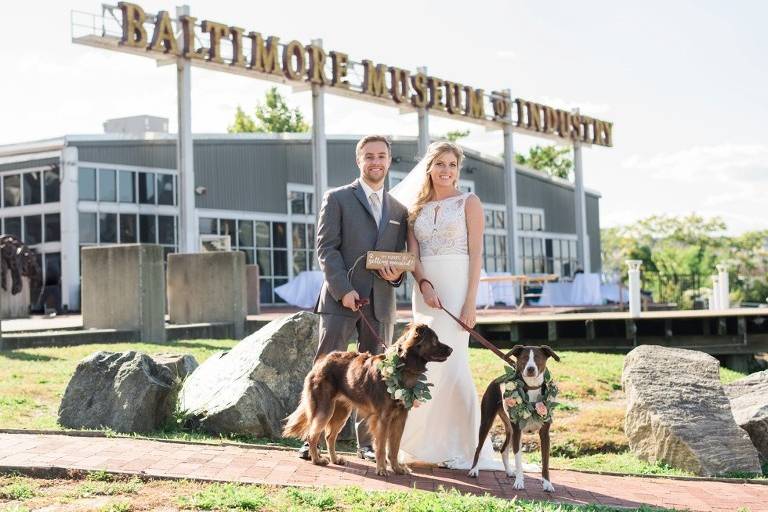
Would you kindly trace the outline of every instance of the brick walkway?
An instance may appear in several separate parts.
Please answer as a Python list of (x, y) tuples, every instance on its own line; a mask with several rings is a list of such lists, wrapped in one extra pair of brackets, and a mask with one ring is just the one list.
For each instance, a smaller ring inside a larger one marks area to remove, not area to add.
[(512, 488), (512, 481), (500, 472), (482, 472), (479, 479), (467, 478), (464, 472), (431, 467), (416, 467), (412, 476), (377, 477), (372, 464), (356, 458), (348, 460), (346, 466), (319, 467), (297, 458), (293, 450), (189, 444), (118, 438), (79, 437), (59, 435), (0, 434), (0, 470), (12, 468), (60, 468), (134, 473), (149, 476), (189, 478), (279, 485), (320, 486), (356, 485), (369, 490), (405, 490), (413, 488), (433, 491), (440, 486), (477, 494), (489, 493), (504, 498), (520, 497), (525, 499), (548, 500), (577, 504), (594, 503), (625, 507), (648, 505), (695, 510), (736, 510), (744, 506), (752, 512), (768, 511), (768, 485), (598, 475), (571, 471), (553, 471), (551, 477), (557, 493), (549, 494), (542, 492), (538, 474), (526, 474), (526, 490), (518, 492)]

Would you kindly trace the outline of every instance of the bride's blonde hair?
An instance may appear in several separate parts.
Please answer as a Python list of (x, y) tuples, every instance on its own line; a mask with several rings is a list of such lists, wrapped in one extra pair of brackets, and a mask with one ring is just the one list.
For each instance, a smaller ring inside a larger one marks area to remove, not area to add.
[(452, 152), (457, 159), (457, 167), (458, 169), (456, 181), (453, 186), (458, 190), (458, 180), (459, 174), (464, 157), (462, 149), (456, 144), (446, 141), (439, 141), (430, 144), (425, 155), (426, 169), (424, 176), (424, 180), (418, 193), (417, 198), (410, 210), (408, 219), (410, 224), (413, 223), (426, 203), (434, 199), (434, 189), (429, 172), (433, 164), (439, 157), (448, 152)]

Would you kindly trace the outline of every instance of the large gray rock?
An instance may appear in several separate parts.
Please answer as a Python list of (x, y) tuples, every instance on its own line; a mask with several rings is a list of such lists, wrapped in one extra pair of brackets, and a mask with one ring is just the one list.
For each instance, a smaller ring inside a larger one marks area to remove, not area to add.
[(164, 353), (162, 354), (155, 354), (151, 356), (156, 363), (169, 369), (173, 377), (180, 383), (184, 381), (199, 365), (195, 358), (191, 355), (187, 354), (172, 354)]
[(186, 424), (213, 433), (243, 433), (261, 437), (279, 438), (282, 428), (282, 420), (292, 412), (298, 404), (305, 376), (311, 368), (317, 345), (319, 316), (306, 312), (298, 312), (288, 317), (275, 320), (241, 341), (229, 351), (212, 356), (196, 369), (185, 382), (179, 395), (179, 408), (187, 418)]
[(768, 370), (754, 373), (746, 377), (724, 386), (725, 391), (730, 401), (734, 418), (737, 424), (747, 432), (752, 442), (762, 458), (768, 460)]
[(72, 428), (110, 428), (119, 432), (150, 432), (163, 426), (173, 413), (176, 398), (181, 382), (175, 369), (183, 361), (190, 365), (189, 356), (179, 356), (165, 360), (161, 359), (160, 364), (146, 354), (132, 351), (118, 353), (102, 351), (94, 353), (80, 361), (67, 387), (59, 409), (59, 422), (62, 426)]
[(736, 425), (719, 378), (719, 362), (713, 357), (702, 352), (648, 345), (635, 348), (627, 355), (624, 365), (622, 381), (627, 398), (625, 429), (631, 450), (642, 459), (653, 462), (658, 461), (704, 476), (709, 476), (732, 472), (761, 473), (757, 452), (744, 431)]

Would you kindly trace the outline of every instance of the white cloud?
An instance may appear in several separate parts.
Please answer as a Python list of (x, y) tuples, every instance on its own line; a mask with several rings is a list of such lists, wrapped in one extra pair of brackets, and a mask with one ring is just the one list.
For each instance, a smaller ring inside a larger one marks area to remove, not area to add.
[(500, 50), (496, 52), (496, 57), (500, 59), (511, 60), (517, 60), (518, 56), (517, 52), (516, 52), (512, 50)]

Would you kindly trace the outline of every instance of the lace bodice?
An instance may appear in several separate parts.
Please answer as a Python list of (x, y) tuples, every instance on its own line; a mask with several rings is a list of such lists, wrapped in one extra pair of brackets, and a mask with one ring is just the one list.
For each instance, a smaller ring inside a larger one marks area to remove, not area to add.
[(460, 195), (447, 198), (442, 200), (426, 203), (420, 212), (414, 223), (414, 233), (419, 245), (420, 256), (451, 255), (468, 255), (468, 246), (465, 205), (469, 192)]

